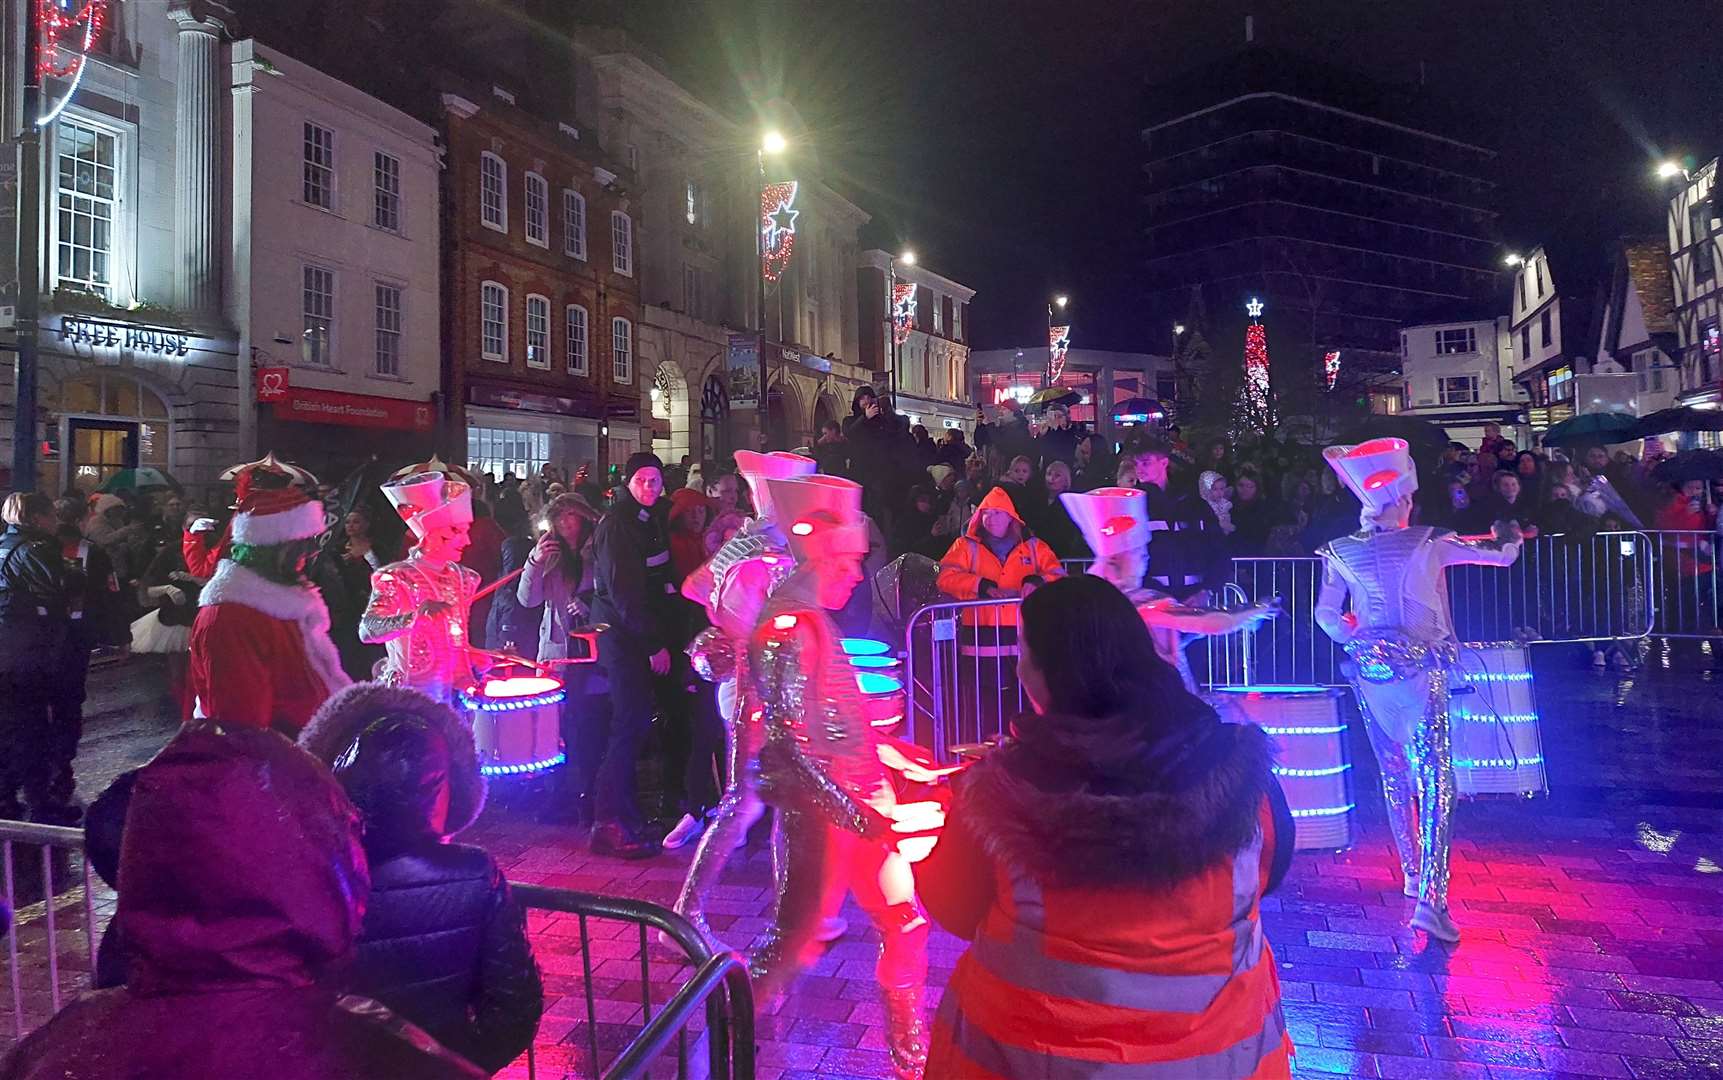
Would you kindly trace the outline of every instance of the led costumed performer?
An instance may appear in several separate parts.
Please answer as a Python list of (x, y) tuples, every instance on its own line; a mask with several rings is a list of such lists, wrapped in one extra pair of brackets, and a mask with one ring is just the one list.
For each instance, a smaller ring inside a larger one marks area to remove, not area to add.
[(443, 473), (423, 472), (381, 485), (381, 489), (414, 534), (416, 544), (408, 557), (377, 570), (372, 576), (372, 598), (360, 621), (359, 638), (367, 644), (384, 644), (387, 653), (379, 680), (389, 684), (407, 686), (444, 702), (451, 702), (461, 682), (472, 675), (472, 650), (468, 644), (469, 607), (480, 582), (478, 573), (457, 562), (468, 545), (468, 529), (473, 519), (470, 486)]
[(1317, 552), (1325, 561), (1325, 575), (1315, 614), (1319, 626), (1344, 648), (1356, 668), (1352, 676), (1378, 763), (1388, 815), (1405, 878), (1404, 893), (1418, 900), (1409, 924), (1451, 944), (1461, 936), (1448, 911), (1449, 850), (1455, 789), (1450, 747), (1449, 680), (1457, 670), (1458, 644), (1449, 613), (1445, 567), (1464, 564), (1507, 566), (1515, 560), (1521, 547), (1517, 527), (1498, 522), (1492, 538), (1464, 539), (1442, 529), (1408, 526), (1417, 480), (1406, 441), (1380, 438), (1356, 446), (1331, 446), (1324, 451), (1325, 460), (1363, 504), (1360, 532), (1327, 543)]
[(1082, 493), (1064, 492), (1059, 498), (1096, 556), (1088, 572), (1110, 582), (1133, 602), (1147, 625), (1157, 653), (1178, 671), (1188, 691), (1201, 693), (1184, 652), (1184, 637), (1226, 634), (1251, 627), (1278, 614), (1276, 604), (1260, 604), (1229, 610), (1193, 607), (1141, 584), (1149, 569), (1150, 535), (1147, 496), (1140, 489), (1113, 487)]
[(900, 810), (837, 629), (827, 612), (841, 609), (863, 578), (861, 565), (869, 546), (859, 484), (820, 475), (765, 482), (797, 569), (767, 600), (748, 647), (749, 682), (762, 710), (764, 744), (758, 755), (759, 792), (778, 811), (773, 834), (776, 899), (774, 923), (748, 950), (760, 1002), (780, 994), (811, 959), (832, 889), (847, 886), (882, 935), (882, 953), (876, 969), (886, 1009), (888, 1049), (898, 1078), (918, 1077), (926, 1060), (927, 1040), (921, 1006), (926, 974), (929, 925), (915, 894), (911, 863), (891, 845), (891, 822)]
[(769, 594), (788, 578), (795, 564), (776, 517), (766, 481), (812, 475), (817, 465), (812, 459), (790, 453), (736, 452), (737, 470), (748, 484), (758, 512), (703, 565), (686, 579), (681, 591), (686, 598), (702, 605), (713, 625), (696, 637), (687, 649), (697, 674), (717, 683), (717, 696), (728, 743), (728, 786), (697, 849), (674, 909), (709, 939), (714, 938), (703, 916), (703, 899), (718, 880), (731, 852), (739, 846), (763, 809), (755, 790), (754, 757), (759, 749), (758, 727), (745, 721), (739, 686), (744, 684), (748, 642)]

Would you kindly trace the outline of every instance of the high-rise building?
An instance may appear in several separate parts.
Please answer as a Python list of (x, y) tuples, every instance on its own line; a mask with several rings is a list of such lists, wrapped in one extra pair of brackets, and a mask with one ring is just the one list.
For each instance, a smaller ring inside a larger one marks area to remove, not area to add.
[(1315, 366), (1327, 350), (1343, 350), (1349, 364), (1392, 366), (1400, 328), (1432, 310), (1491, 295), (1501, 265), (1491, 180), (1494, 151), (1443, 131), (1414, 90), (1382, 86), (1361, 75), (1285, 53), (1256, 47), (1155, 86), (1147, 93), (1143, 138), (1147, 294), (1155, 317), (1181, 321), (1198, 285), (1210, 313), (1238, 312), (1252, 295), (1264, 299), (1279, 364), (1301, 355)]

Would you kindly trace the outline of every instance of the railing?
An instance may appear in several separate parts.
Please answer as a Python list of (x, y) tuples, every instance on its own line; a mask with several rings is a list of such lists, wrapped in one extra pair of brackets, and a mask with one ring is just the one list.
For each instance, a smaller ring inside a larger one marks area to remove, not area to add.
[(1723, 638), (1723, 628), (1719, 628), (1719, 613), (1723, 608), (1723, 596), (1719, 584), (1718, 559), (1720, 539), (1716, 532), (1656, 531), (1645, 533), (1653, 572), (1648, 577), (1648, 592), (1658, 611), (1653, 635), (1676, 638)]
[[(690, 1076), (690, 1043), (705, 1039), (706, 1069), (700, 1074), (715, 1080), (752, 1080), (754, 1073), (754, 1000), (745, 967), (734, 952), (715, 953), (684, 919), (661, 907), (640, 901), (520, 884), (513, 890), (527, 910), (575, 919), (584, 985), (584, 1032), (578, 1024), (559, 1043), (565, 1046), (579, 1035), (584, 1044), (574, 1051), (585, 1060), (562, 1072), (614, 1080), (644, 1077), (674, 1043), (676, 1077)], [(94, 985), (96, 939), (103, 928), (97, 921), (96, 891), (111, 899), (82, 856), (83, 834), (80, 829), (0, 820), (0, 857), (6, 910), (12, 914), (5, 928), (13, 1039), (20, 1040)], [(611, 1012), (601, 1017), (599, 987), (620, 989), (626, 981), (614, 977), (617, 964), (638, 962), (640, 1028), (613, 1022)], [(622, 938), (594, 936), (594, 921), (632, 926), (638, 938), (627, 948), (617, 947)], [(654, 982), (654, 937), (673, 954), (672, 973)], [(538, 1076), (539, 1046), (528, 1050), (528, 1075)], [(81, 925), (67, 925), (68, 908), (82, 909)], [(703, 1019), (703, 1030), (691, 1041), (689, 1029)], [(15, 847), (39, 851), (20, 860)]]

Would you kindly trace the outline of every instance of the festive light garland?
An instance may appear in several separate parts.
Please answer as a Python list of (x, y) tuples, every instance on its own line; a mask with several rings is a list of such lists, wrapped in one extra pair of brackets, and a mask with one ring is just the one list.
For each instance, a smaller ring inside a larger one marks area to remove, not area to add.
[(1324, 354), (1324, 372), (1327, 390), (1333, 391), (1340, 369), (1340, 363), (1341, 351), (1333, 350)]
[(1049, 326), (1049, 385), (1058, 383), (1065, 369), (1070, 343), (1071, 325)]
[[(71, 80), (63, 95), (35, 120), (36, 126), (41, 127), (53, 122), (71, 101), (84, 75), (88, 53), (102, 34), (108, 14), (108, 0), (36, 0), (34, 12), (39, 43), (36, 74), (39, 81), (50, 77)], [(82, 37), (76, 50), (67, 47), (67, 37)]]
[(895, 344), (901, 344), (908, 339), (915, 326), (917, 307), (916, 295), (917, 287), (916, 283), (898, 283), (893, 286), (891, 306), (891, 316), (893, 327), (893, 339)]
[(1259, 320), (1265, 305), (1255, 297), (1245, 306), (1252, 321), (1247, 329), (1244, 350), (1244, 358), (1246, 378), (1246, 394), (1251, 408), (1258, 418), (1266, 418), (1269, 410), (1269, 361), (1266, 332)]
[(780, 279), (792, 256), (796, 232), (795, 223), (800, 211), (794, 208), (798, 185), (797, 181), (783, 181), (764, 185), (761, 196), (761, 217), (760, 221), (762, 272), (767, 283), (775, 283)]

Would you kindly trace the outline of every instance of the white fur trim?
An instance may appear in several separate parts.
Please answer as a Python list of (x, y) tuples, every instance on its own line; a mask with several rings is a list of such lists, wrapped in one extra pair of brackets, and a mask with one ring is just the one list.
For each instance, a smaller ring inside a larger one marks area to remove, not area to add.
[(266, 546), (280, 544), (291, 540), (306, 539), (321, 535), (326, 527), (324, 506), (318, 500), (310, 500), (289, 510), (267, 515), (242, 512), (233, 517), (232, 542), (239, 544)]
[(330, 617), (320, 594), (311, 586), (285, 585), (267, 580), (254, 571), (224, 558), (199, 596), (200, 607), (228, 603), (250, 608), (272, 618), (298, 624), (307, 660), (332, 694), (350, 683), (330, 638)]

